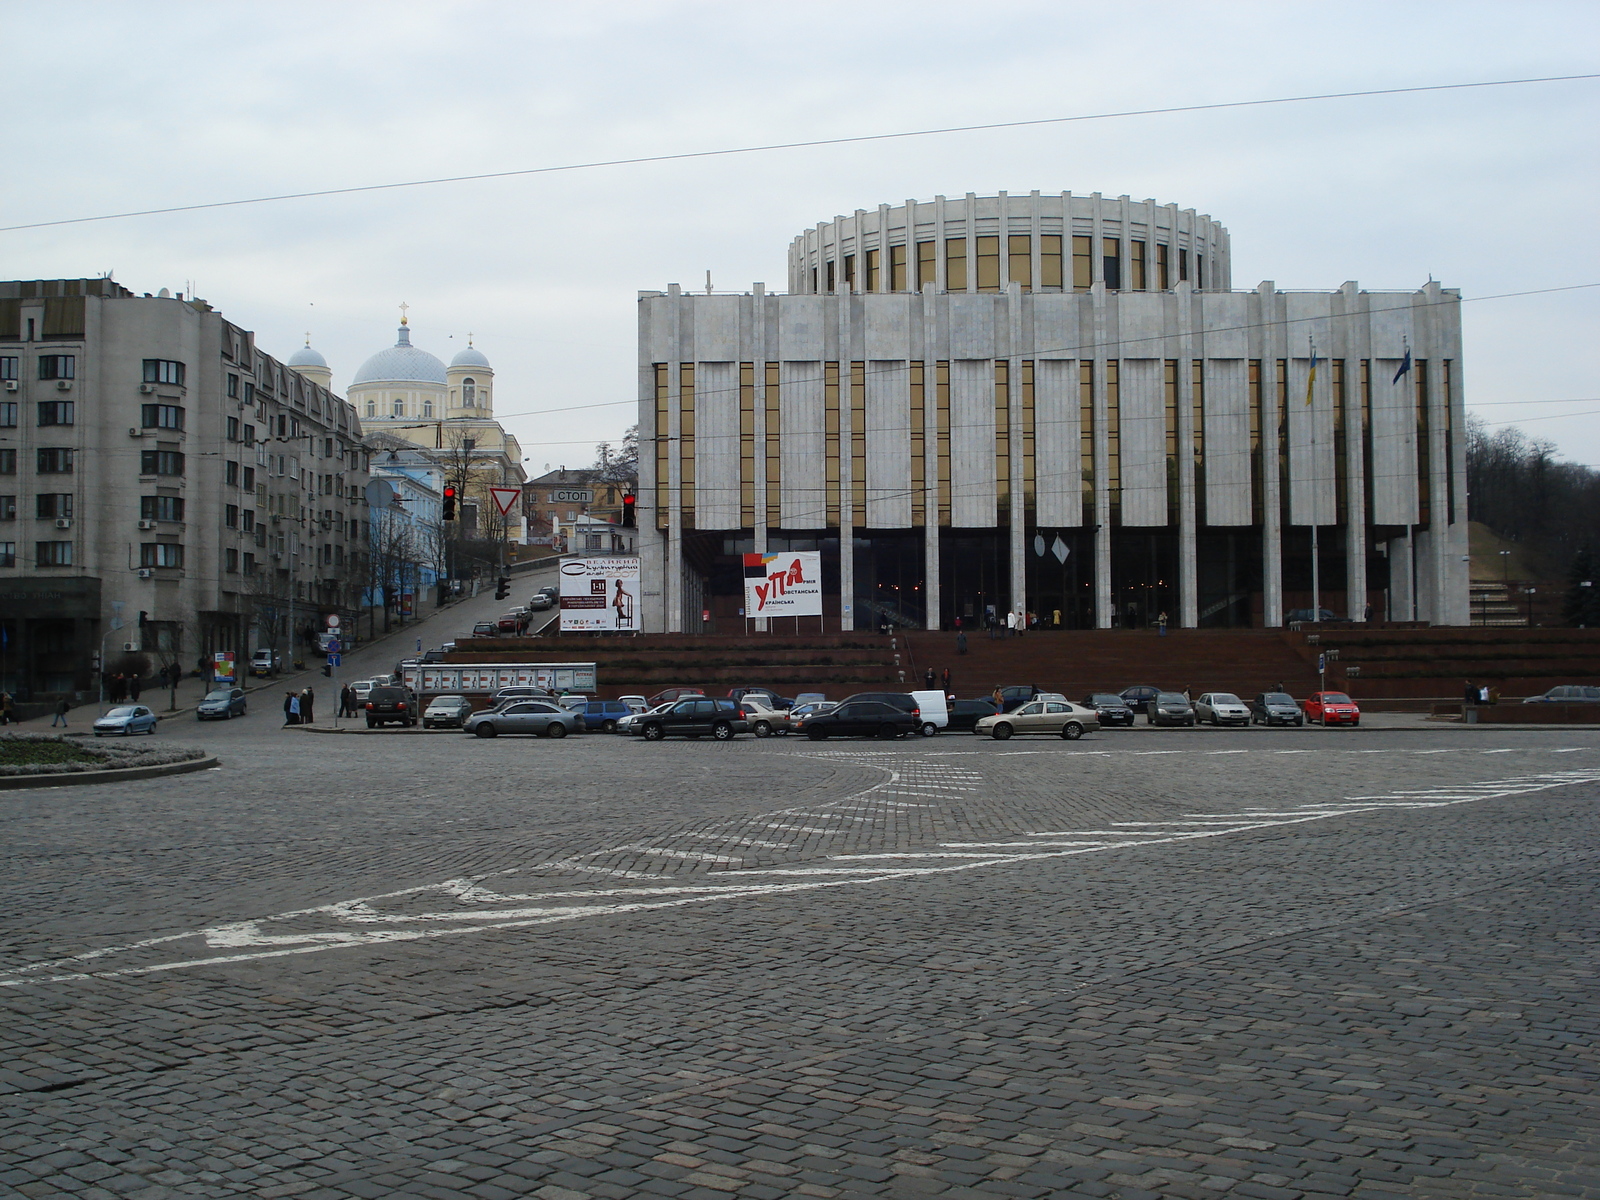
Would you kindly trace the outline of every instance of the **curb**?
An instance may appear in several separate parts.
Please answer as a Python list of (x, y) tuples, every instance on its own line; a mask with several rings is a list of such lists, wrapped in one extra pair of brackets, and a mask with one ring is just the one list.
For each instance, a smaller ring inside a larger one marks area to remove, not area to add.
[(414, 735), (444, 733), (462, 733), (461, 729), (447, 730), (424, 729), (422, 726), (394, 728), (378, 728), (370, 729), (354, 727), (349, 728), (321, 727), (300, 725), (282, 727), (284, 731), (295, 733), (331, 735)]
[(187, 773), (219, 767), (221, 762), (214, 755), (173, 764), (69, 773), (0, 777), (0, 790), (24, 789), (124, 782), (142, 779)]

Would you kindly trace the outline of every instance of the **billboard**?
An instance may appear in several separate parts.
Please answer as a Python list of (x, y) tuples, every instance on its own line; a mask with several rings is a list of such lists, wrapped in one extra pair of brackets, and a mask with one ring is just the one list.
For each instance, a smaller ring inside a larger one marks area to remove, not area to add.
[(750, 618), (820, 616), (822, 611), (821, 555), (818, 551), (744, 554), (745, 615)]
[(562, 632), (639, 631), (640, 561), (638, 557), (612, 556), (563, 559), (560, 566), (560, 627)]

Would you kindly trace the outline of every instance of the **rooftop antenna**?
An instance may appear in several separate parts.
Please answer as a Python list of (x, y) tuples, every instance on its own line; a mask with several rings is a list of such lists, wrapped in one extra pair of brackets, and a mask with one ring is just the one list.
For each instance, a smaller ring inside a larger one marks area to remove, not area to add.
[(706, 272), (705, 294), (709, 295), (713, 294), (712, 274), (709, 268)]

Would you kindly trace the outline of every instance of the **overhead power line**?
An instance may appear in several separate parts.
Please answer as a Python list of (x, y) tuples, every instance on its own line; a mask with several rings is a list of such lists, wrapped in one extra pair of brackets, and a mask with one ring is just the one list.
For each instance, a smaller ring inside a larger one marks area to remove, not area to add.
[(1600, 73), (1549, 76), (1375, 89), (1093, 113), (817, 139), (594, 161), (296, 192), (58, 219), (0, 227), (2, 233), (104, 221), (315, 198), (624, 166), (683, 161), (769, 152), (1070, 123), (1236, 109), (1337, 100), (1600, 79)]

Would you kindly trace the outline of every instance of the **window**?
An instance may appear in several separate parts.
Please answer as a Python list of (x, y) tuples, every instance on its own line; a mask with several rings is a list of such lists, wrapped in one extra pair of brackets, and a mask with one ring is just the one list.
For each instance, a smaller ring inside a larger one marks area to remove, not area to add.
[(143, 382), (154, 384), (185, 385), (185, 365), (181, 362), (169, 360), (149, 359), (143, 361)]
[(889, 290), (899, 292), (907, 291), (907, 254), (908, 248), (904, 244), (889, 247)]
[(1205, 285), (1204, 280), (1203, 255), (1197, 252), (1194, 257), (1195, 265), (1194, 284), (1197, 289), (1203, 289)]
[(976, 239), (976, 272), (977, 290), (981, 292), (994, 292), (999, 290), (1000, 285), (999, 236), (981, 236)]
[(376, 414), (376, 401), (370, 398), (366, 402), (366, 416), (370, 418), (375, 418)]
[(463, 385), (462, 396), (464, 405), (470, 407), (475, 405), (476, 397), (476, 388), (475, 379), (468, 377), (463, 380)]
[(42, 541), (36, 543), (36, 567), (58, 566), (71, 566), (73, 561), (73, 543), (69, 541)]
[(602, 549), (602, 535), (594, 534), (585, 534), (585, 548), (591, 550), (597, 550)]
[(324, 448), (323, 457), (333, 457), (334, 453), (334, 445), (332, 437), (324, 437)]
[(184, 520), (185, 501), (179, 497), (155, 495), (141, 497), (140, 519), (173, 522), (180, 522)]
[(239, 551), (234, 548), (226, 548), (224, 552), (225, 556), (225, 571), (228, 573), (237, 573), (239, 569)]
[(434, 418), (434, 406), (432, 398), (425, 398), (423, 405), (423, 418), (430, 420)]
[(226, 440), (233, 442), (238, 442), (240, 434), (240, 423), (237, 417), (227, 417), (226, 420), (225, 432)]
[(1008, 235), (1008, 278), (1010, 282), (1020, 283), (1024, 291), (1032, 289), (1032, 280), (1031, 236), (1027, 235)]
[(226, 395), (230, 398), (238, 399), (240, 379), (238, 375), (229, 372), (226, 377)]
[(17, 449), (0, 449), (0, 475), (17, 475)]
[(15, 428), (18, 424), (18, 404), (14, 402), (0, 402), (0, 427)]
[(143, 428), (161, 428), (182, 431), (184, 427), (184, 411), (180, 406), (161, 404), (143, 404), (141, 408)]
[(397, 418), (403, 416), (403, 400), (397, 396), (392, 402), (392, 416)]
[(184, 472), (184, 455), (177, 451), (141, 451), (140, 474), (147, 475), (183, 476)]
[(43, 380), (70, 380), (75, 378), (75, 357), (71, 355), (41, 355), (38, 360), (38, 379)]
[(19, 358), (15, 356), (0, 356), (0, 381), (16, 381), (19, 377)]
[(143, 543), (140, 547), (140, 566), (144, 568), (179, 568), (183, 567), (184, 549), (182, 545), (175, 543)]
[(73, 515), (73, 493), (41, 494), (36, 496), (36, 519), (70, 519)]
[(843, 261), (844, 266), (843, 275), (844, 290), (853, 292), (855, 279), (855, 255), (845, 255)]
[(875, 248), (866, 250), (865, 257), (865, 291), (874, 293), (881, 290), (881, 250)]
[(246, 381), (244, 384), (244, 390), (243, 399), (245, 404), (254, 404), (256, 400), (256, 389), (253, 383)]
[(227, 528), (238, 528), (239, 524), (239, 507), (236, 505), (225, 505), (225, 510), (224, 523)]
[(254, 425), (246, 423), (243, 427), (243, 435), (241, 440), (248, 445), (254, 445), (256, 441), (256, 429)]
[(930, 285), (936, 285), (936, 243), (932, 241), (917, 242), (917, 276), (916, 283), (918, 292)]
[(826, 291), (832, 293), (835, 289), (835, 266), (833, 260), (828, 260), (825, 265), (826, 271)]
[(37, 403), (38, 426), (69, 426), (75, 424), (75, 404), (70, 401), (49, 401)]
[(39, 448), (36, 452), (37, 473), (44, 474), (73, 473), (73, 450), (69, 448)]
[(965, 238), (951, 238), (946, 240), (946, 287), (948, 291), (955, 292), (966, 291), (968, 286), (967, 277), (967, 250)]
[(242, 512), (242, 522), (241, 527), (244, 532), (253, 532), (255, 527), (254, 519), (255, 515), (254, 510), (246, 508)]
[(240, 478), (240, 466), (238, 462), (234, 461), (225, 461), (225, 484), (232, 486), (238, 486)]
[(0, 542), (0, 567), (14, 568), (16, 564), (16, 544), (13, 540), (5, 542)]
[(1039, 287), (1043, 289), (1061, 289), (1063, 285), (1063, 239), (1061, 235), (1040, 235), (1040, 274)]
[(1075, 235), (1072, 239), (1073, 255), (1073, 289), (1077, 291), (1088, 291), (1092, 286), (1093, 281), (1092, 260), (1092, 237)]
[(250, 553), (245, 553), (242, 557), (242, 573), (248, 575), (252, 575), (256, 573), (256, 560), (254, 555)]
[(0, 520), (16, 520), (16, 495), (0, 495)]
[(246, 490), (254, 490), (255, 486), (255, 468), (247, 466), (242, 469), (243, 480), (242, 485)]
[(1102, 239), (1102, 249), (1103, 279), (1107, 290), (1121, 290), (1121, 271), (1120, 244), (1117, 238), (1106, 237)]
[(1156, 248), (1156, 259), (1157, 289), (1164, 291), (1169, 290), (1171, 285), (1170, 272), (1170, 259), (1169, 246), (1165, 244), (1158, 244)]
[(1147, 283), (1146, 266), (1146, 242), (1142, 240), (1132, 240), (1130, 244), (1131, 290), (1146, 290)]

